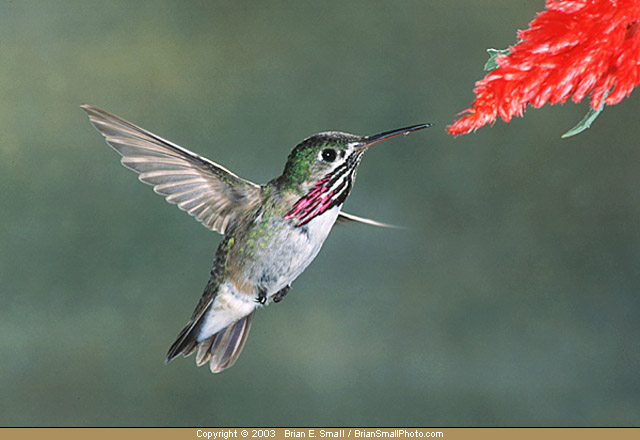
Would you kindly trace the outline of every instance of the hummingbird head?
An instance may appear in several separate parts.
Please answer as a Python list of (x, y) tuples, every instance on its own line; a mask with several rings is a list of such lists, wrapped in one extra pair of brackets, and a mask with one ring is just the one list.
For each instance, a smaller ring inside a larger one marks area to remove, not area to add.
[(296, 146), (289, 155), (283, 174), (279, 178), (281, 189), (297, 192), (302, 196), (285, 218), (298, 217), (298, 227), (308, 222), (312, 219), (335, 206), (341, 205), (349, 194), (355, 180), (357, 169), (363, 155), (370, 146), (387, 139), (431, 126), (431, 124), (422, 124), (389, 131), (370, 136), (360, 136), (339, 132), (325, 132), (313, 135), (305, 139)]

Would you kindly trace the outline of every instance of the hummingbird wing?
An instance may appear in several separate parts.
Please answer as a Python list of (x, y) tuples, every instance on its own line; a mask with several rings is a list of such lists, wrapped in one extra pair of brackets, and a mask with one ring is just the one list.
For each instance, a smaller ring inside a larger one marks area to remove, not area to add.
[(357, 223), (361, 223), (378, 227), (399, 229), (401, 227), (393, 225), (379, 222), (374, 220), (361, 217), (354, 215), (341, 211), (338, 216), (336, 220), (335, 224), (351, 223), (355, 222)]
[(108, 144), (122, 156), (121, 164), (139, 174), (139, 180), (153, 186), (155, 192), (164, 196), (169, 203), (177, 204), (179, 208), (194, 217), (209, 229), (224, 234), (229, 224), (243, 212), (250, 209), (259, 202), (261, 195), (260, 187), (252, 182), (242, 179), (223, 167), (211, 161), (101, 109), (86, 104), (80, 107), (86, 111), (92, 124), (105, 137)]

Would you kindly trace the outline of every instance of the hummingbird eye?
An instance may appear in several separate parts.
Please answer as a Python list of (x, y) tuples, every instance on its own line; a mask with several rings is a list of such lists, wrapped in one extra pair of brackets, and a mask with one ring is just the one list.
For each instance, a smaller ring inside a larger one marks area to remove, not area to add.
[(332, 162), (336, 159), (337, 155), (336, 151), (333, 149), (328, 148), (323, 150), (322, 151), (321, 153), (323, 161)]

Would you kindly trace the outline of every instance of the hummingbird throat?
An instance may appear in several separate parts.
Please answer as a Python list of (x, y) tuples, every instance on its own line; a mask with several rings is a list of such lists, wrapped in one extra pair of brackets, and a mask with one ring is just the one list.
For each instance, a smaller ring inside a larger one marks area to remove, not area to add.
[(284, 217), (285, 219), (298, 218), (297, 228), (308, 223), (314, 218), (336, 206), (342, 205), (349, 194), (352, 187), (356, 169), (363, 154), (352, 154), (347, 160), (315, 183), (313, 188), (295, 203), (293, 207)]

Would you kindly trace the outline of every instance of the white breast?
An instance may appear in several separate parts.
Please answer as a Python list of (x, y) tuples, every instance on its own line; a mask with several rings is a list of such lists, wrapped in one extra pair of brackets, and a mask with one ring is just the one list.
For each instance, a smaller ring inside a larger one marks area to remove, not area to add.
[(340, 210), (338, 205), (312, 220), (307, 224), (299, 227), (289, 226), (280, 229), (272, 228), (276, 231), (263, 248), (256, 252), (256, 259), (252, 265), (247, 268), (247, 276), (251, 281), (265, 290), (269, 297), (291, 283), (301, 274), (317, 255), (335, 222)]
[[(337, 205), (300, 228), (288, 225), (280, 228), (272, 227), (268, 229), (275, 231), (263, 245), (255, 248), (255, 258), (249, 261), (243, 272), (248, 284), (264, 290), (269, 298), (295, 280), (316, 257), (334, 224), (341, 208)], [(203, 340), (225, 328), (253, 311), (259, 305), (256, 301), (257, 292), (237, 292), (231, 282), (222, 282), (217, 294), (203, 321), (198, 340)]]

